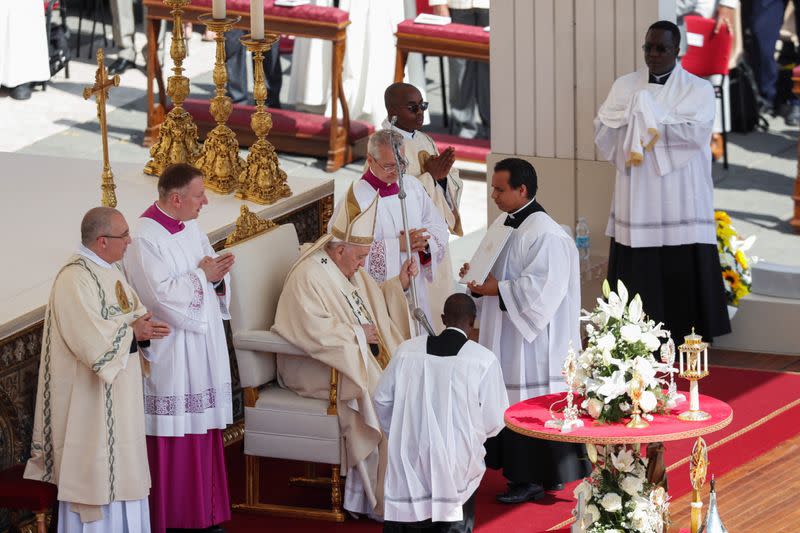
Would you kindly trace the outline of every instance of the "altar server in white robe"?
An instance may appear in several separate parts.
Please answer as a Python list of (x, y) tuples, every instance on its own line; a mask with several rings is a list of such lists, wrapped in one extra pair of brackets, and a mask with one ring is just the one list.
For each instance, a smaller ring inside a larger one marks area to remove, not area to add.
[(142, 370), (138, 348), (169, 334), (168, 325), (152, 319), (116, 263), (122, 258), (130, 241), (128, 226), (121, 213), (109, 207), (97, 207), (86, 213), (81, 224), (81, 243), (76, 252), (59, 271), (54, 281), (46, 312), (30, 458), (25, 469), (25, 478), (58, 485), (58, 532), (98, 532), (140, 533), (150, 531), (147, 495), (150, 487), (142, 406)]
[(401, 344), (384, 373), (374, 394), (375, 407), (389, 442), (389, 455), (385, 486), (384, 533), (431, 531), (470, 533), (474, 527), (475, 494), (485, 471), (484, 456), (484, 441), (498, 433), (504, 426), (503, 414), (509, 405), (498, 358), (488, 349), (467, 339), (476, 317), (475, 303), (470, 296), (460, 293), (451, 295), (445, 302), (442, 320), (447, 327), (439, 336), (418, 336)]
[[(480, 342), (500, 358), (510, 405), (536, 396), (567, 390), (561, 371), (570, 345), (579, 346), (580, 288), (578, 253), (574, 241), (544, 210), (536, 200), (537, 176), (532, 164), (517, 158), (509, 158), (496, 163), (492, 177), (492, 199), (503, 212), (493, 223), (514, 228), (485, 282), (479, 286), (472, 282), (468, 287), (475, 296), (482, 296), (480, 318)], [(509, 482), (509, 491), (497, 498), (504, 503), (518, 503), (543, 497), (545, 490), (560, 490), (561, 484), (584, 476), (589, 473), (588, 462), (579, 459), (584, 450), (577, 445), (543, 441), (525, 437), (506, 429), (487, 443), (487, 466), (501, 469)], [(470, 268), (466, 263), (461, 270), (462, 277)]]
[[(402, 153), (402, 135), (388, 130), (379, 130), (370, 137), (368, 144), (367, 169), (362, 178), (353, 184), (354, 196), (363, 210), (378, 196), (378, 200), (374, 239), (365, 267), (366, 271), (379, 283), (398, 275), (401, 267), (409, 256), (406, 252), (398, 182), (398, 171), (392, 146), (393, 142), (400, 144)], [(446, 257), (449, 236), (447, 225), (419, 180), (406, 174), (404, 181), (409, 230), (412, 252), (420, 261), (420, 273), (416, 287), (420, 307), (431, 322), (433, 314), (440, 314), (444, 300), (435, 301), (429, 296), (428, 286), (435, 281), (439, 266)], [(339, 202), (329, 226), (330, 231), (337, 210), (342, 209), (344, 202)]]
[(308, 353), (310, 358), (279, 354), (277, 360), (278, 377), (282, 385), (305, 397), (329, 399), (330, 369), (335, 368), (341, 377), (337, 392), (337, 412), (343, 437), (342, 464), (346, 476), (344, 509), (378, 518), (383, 514), (383, 474), (386, 462), (386, 446), (371, 398), (380, 376), (398, 345), (410, 336), (410, 316), (404, 292), (417, 270), (416, 264), (406, 261), (398, 276), (378, 285), (362, 268), (373, 239), (377, 198), (363, 211), (358, 205), (351, 186), (345, 199), (345, 207), (334, 214), (332, 230), (305, 250), (288, 274), (278, 304), (272, 329), (291, 343)]
[(644, 46), (646, 67), (616, 80), (595, 121), (595, 141), (600, 155), (616, 167), (616, 181), (606, 233), (611, 238), (608, 279), (612, 287), (621, 279), (631, 292), (641, 294), (645, 311), (653, 320), (663, 322), (674, 338), (682, 338), (694, 327), (708, 338), (731, 332), (717, 247), (713, 202), (713, 185), (709, 144), (715, 113), (714, 90), (708, 82), (685, 71), (677, 62), (680, 35), (677, 26), (668, 20), (653, 23), (647, 33)]
[[(446, 222), (450, 233), (459, 236), (463, 235), (459, 208), (463, 186), (458, 169), (454, 168), (455, 156), (454, 148), (450, 147), (440, 154), (433, 139), (419, 129), (423, 126), (425, 112), (428, 106), (421, 93), (415, 86), (405, 83), (394, 83), (387, 88), (384, 94), (384, 100), (387, 112), (387, 118), (381, 126), (385, 129), (391, 129), (403, 136), (405, 155), (408, 162), (406, 173), (416, 177), (422, 184), (435, 206)], [(441, 307), (434, 302), (443, 302), (454, 290), (454, 283), (451, 259), (448, 251), (438, 267), (433, 280), (427, 287), (434, 307)], [(433, 312), (433, 326), (438, 331), (443, 328), (439, 312)], [(394, 117), (395, 124), (390, 123)]]
[(212, 527), (231, 519), (222, 432), (232, 421), (231, 376), (223, 319), (227, 319), (231, 290), (228, 272), (234, 261), (232, 254), (217, 255), (196, 220), (202, 207), (207, 204), (201, 171), (187, 164), (176, 164), (165, 169), (158, 182), (158, 200), (143, 213), (124, 263), (126, 273), (148, 309), (171, 326), (173, 333), (168, 339), (153, 342), (150, 348), (150, 372), (144, 381), (144, 403), (148, 455), (153, 486), (150, 501), (152, 529), (161, 532), (166, 528), (200, 529)]

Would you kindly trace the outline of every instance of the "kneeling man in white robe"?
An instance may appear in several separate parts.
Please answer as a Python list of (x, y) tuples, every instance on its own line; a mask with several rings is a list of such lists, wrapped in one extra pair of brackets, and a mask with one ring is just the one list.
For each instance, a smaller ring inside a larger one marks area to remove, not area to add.
[[(574, 346), (580, 346), (579, 322), (580, 304), (580, 286), (577, 249), (573, 240), (545, 211), (535, 198), (538, 186), (536, 172), (529, 162), (517, 158), (509, 158), (496, 163), (492, 180), (492, 199), (505, 214), (498, 217), (492, 224), (513, 227), (512, 233), (483, 285), (469, 284), (474, 296), (482, 296), (480, 319), (480, 343), (499, 356), (510, 404), (533, 397), (565, 390), (566, 386), (561, 371), (571, 341)], [(561, 490), (560, 484), (589, 475), (589, 463), (578, 458), (584, 455), (583, 446), (532, 439), (505, 429), (497, 437), (487, 441), (487, 465), (491, 468), (501, 468), (510, 485), (508, 493), (497, 497), (502, 503), (519, 503), (544, 497), (545, 490)], [(470, 265), (465, 264), (461, 272), (463, 277)]]
[(331, 233), (325, 235), (304, 252), (288, 274), (277, 308), (272, 330), (309, 354), (311, 358), (279, 354), (277, 358), (278, 376), (281, 384), (302, 396), (329, 399), (331, 367), (340, 374), (337, 399), (337, 412), (343, 437), (341, 466), (347, 474), (344, 507), (348, 511), (379, 517), (383, 511), (383, 474), (385, 462), (385, 442), (373, 406), (371, 396), (386, 365), (397, 346), (409, 337), (411, 319), (404, 291), (417, 271), (416, 264), (406, 260), (397, 276), (379, 286), (362, 268), (373, 238), (377, 201), (373, 201), (362, 213), (351, 188), (344, 201), (344, 207), (335, 214)]
[(503, 415), (509, 405), (499, 361), (493, 353), (467, 338), (476, 317), (475, 303), (467, 294), (453, 294), (445, 301), (442, 321), (447, 327), (439, 336), (418, 336), (401, 345), (383, 375), (374, 396), (375, 407), (389, 442), (389, 455), (385, 486), (384, 533), (398, 533), (424, 530), (431, 531), (470, 533), (474, 526), (475, 494), (485, 471), (483, 442), (498, 433), (504, 426)]

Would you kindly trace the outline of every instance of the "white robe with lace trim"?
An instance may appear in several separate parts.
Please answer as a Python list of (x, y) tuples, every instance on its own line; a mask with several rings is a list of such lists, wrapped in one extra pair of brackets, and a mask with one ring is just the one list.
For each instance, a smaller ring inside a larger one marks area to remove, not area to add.
[(231, 288), (229, 274), (225, 278), (226, 289), (224, 296), (219, 296), (198, 265), (203, 256), (216, 257), (207, 237), (200, 229), (196, 221), (187, 221), (182, 231), (171, 235), (160, 223), (148, 218), (141, 218), (123, 262), (127, 276), (143, 302), (156, 318), (169, 324), (172, 333), (166, 338), (152, 341), (148, 353), (150, 360), (150, 374), (144, 380), (146, 434), (156, 436), (183, 436), (187, 434), (204, 434), (210, 429), (223, 429), (232, 422), (231, 376), (223, 319), (229, 319), (228, 308)]

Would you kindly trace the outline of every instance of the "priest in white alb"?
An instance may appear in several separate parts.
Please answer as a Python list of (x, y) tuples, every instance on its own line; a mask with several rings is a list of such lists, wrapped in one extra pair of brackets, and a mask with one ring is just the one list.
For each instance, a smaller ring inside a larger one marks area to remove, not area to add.
[[(491, 197), (503, 213), (492, 224), (513, 227), (509, 238), (485, 281), (478, 286), (474, 281), (468, 285), (474, 296), (481, 296), (480, 327), (480, 343), (497, 355), (500, 360), (510, 405), (537, 396), (567, 390), (561, 373), (570, 345), (580, 348), (580, 284), (577, 247), (571, 237), (550, 217), (536, 200), (537, 178), (535, 170), (528, 161), (508, 157), (494, 166)], [(584, 455), (582, 446), (534, 439), (504, 429), (498, 436), (487, 441), (487, 465), (491, 468), (502, 468), (504, 476), (509, 480), (509, 491), (496, 499), (503, 503), (518, 503), (542, 498), (546, 490), (562, 490), (562, 484), (585, 476), (590, 471), (588, 461), (579, 459)], [(461, 270), (462, 277), (470, 268), (466, 263)]]
[(58, 485), (58, 532), (103, 531), (125, 533), (150, 532), (150, 524), (147, 498), (150, 487), (142, 407), (142, 369), (139, 352), (152, 339), (159, 339), (169, 334), (168, 325), (152, 319), (116, 263), (122, 258), (130, 242), (127, 222), (118, 210), (99, 206), (87, 212), (81, 223), (81, 245), (56, 275), (46, 310), (30, 458), (23, 477)]
[(337, 394), (337, 412), (344, 439), (341, 464), (346, 474), (344, 508), (352, 512), (379, 518), (383, 512), (383, 466), (385, 462), (385, 443), (373, 406), (371, 396), (383, 370), (397, 346), (409, 337), (411, 320), (404, 292), (417, 272), (417, 264), (407, 260), (399, 270), (398, 275), (379, 285), (362, 269), (373, 239), (377, 203), (374, 199), (363, 211), (358, 204), (351, 186), (344, 200), (344, 207), (334, 214), (331, 231), (305, 250), (288, 274), (277, 308), (272, 330), (309, 354), (311, 358), (277, 354), (278, 377), (282, 385), (303, 396), (324, 399), (329, 399), (331, 367), (338, 370), (340, 378)]
[(681, 35), (676, 25), (668, 21), (659, 21), (649, 27), (643, 48), (646, 67), (616, 79), (595, 120), (595, 141), (600, 155), (616, 167), (616, 181), (606, 233), (611, 239), (607, 277), (612, 287), (621, 279), (632, 293), (640, 293), (649, 317), (665, 325), (675, 338), (682, 338), (694, 327), (708, 338), (731, 332), (717, 246), (713, 201), (710, 142), (716, 107), (714, 90), (708, 82), (685, 71), (677, 61)]
[[(433, 139), (421, 130), (428, 105), (421, 93), (414, 85), (398, 82), (389, 86), (383, 95), (388, 117), (381, 126), (385, 129), (390, 129), (402, 135), (405, 154), (407, 161), (406, 174), (414, 176), (420, 181), (435, 206), (446, 222), (450, 233), (463, 237), (463, 232), (459, 210), (463, 186), (458, 169), (453, 168), (455, 157), (454, 149), (450, 147), (440, 154)], [(441, 309), (444, 301), (454, 291), (454, 281), (449, 249), (438, 267), (431, 283), (427, 285), (433, 309)], [(434, 312), (432, 317), (434, 329), (440, 331), (443, 326), (438, 312)]]
[[(397, 142), (404, 163), (401, 134), (389, 130), (379, 130), (371, 136), (368, 143), (367, 168), (361, 179), (353, 184), (354, 195), (359, 206), (364, 209), (378, 198), (374, 238), (365, 266), (366, 271), (379, 283), (398, 275), (403, 264), (409, 257), (406, 246), (399, 194), (398, 169), (392, 146)], [(445, 260), (449, 235), (447, 225), (420, 181), (412, 176), (405, 175), (404, 180), (408, 224), (412, 254), (420, 263), (420, 275), (416, 287), (420, 307), (430, 323), (435, 315), (440, 314), (443, 301), (434, 302), (429, 295), (428, 286), (436, 281), (440, 264)], [(345, 202), (340, 202), (334, 211), (334, 220), (337, 212), (345, 206)]]
[(128, 277), (148, 309), (171, 326), (173, 332), (168, 339), (153, 342), (149, 350), (150, 373), (144, 379), (144, 404), (149, 464), (153, 485), (150, 497), (152, 530), (161, 533), (167, 528), (203, 529), (217, 526), (231, 517), (222, 433), (232, 420), (231, 375), (223, 319), (230, 319), (227, 311), (230, 295), (229, 271), (234, 259), (231, 254), (217, 255), (196, 220), (202, 207), (207, 203), (201, 170), (186, 164), (175, 164), (166, 168), (158, 181), (158, 200), (142, 214), (123, 264)]
[(384, 373), (374, 394), (374, 402), (383, 430), (388, 436), (389, 453), (385, 486), (384, 533), (431, 531), (468, 533), (473, 530), (475, 518), (475, 495), (484, 473), (484, 440), (497, 434), (504, 426), (503, 415), (509, 404), (498, 358), (483, 346), (467, 339), (476, 317), (476, 305), (470, 296), (458, 292), (445, 301), (442, 319), (447, 328), (440, 335), (415, 337), (401, 345)]

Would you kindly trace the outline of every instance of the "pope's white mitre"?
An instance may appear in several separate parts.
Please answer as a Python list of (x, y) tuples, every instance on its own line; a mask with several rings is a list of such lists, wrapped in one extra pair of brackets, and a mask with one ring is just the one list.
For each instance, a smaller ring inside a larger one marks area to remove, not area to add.
[(376, 193), (375, 197), (368, 207), (362, 211), (356, 198), (352, 184), (345, 198), (336, 215), (331, 231), (332, 236), (338, 240), (352, 244), (368, 246), (372, 244), (374, 237), (374, 231), (377, 212), (378, 194)]

